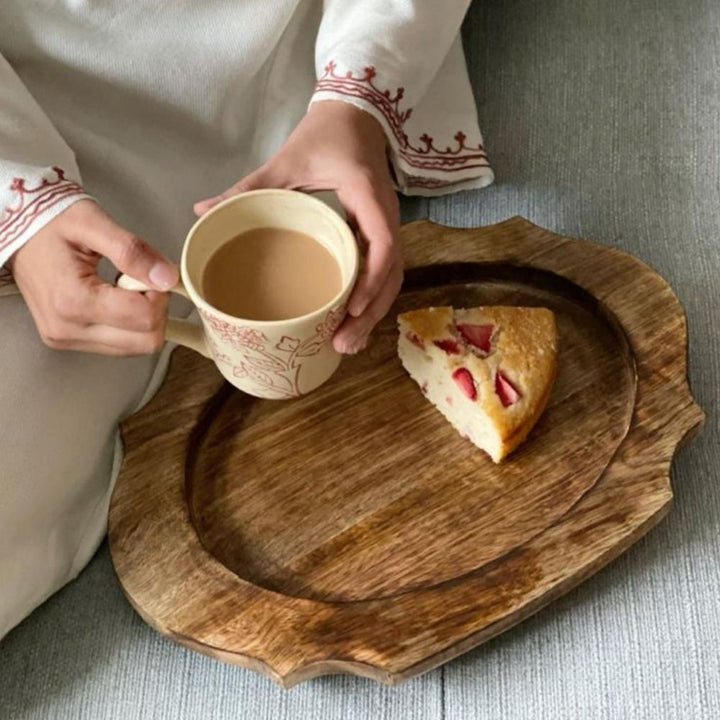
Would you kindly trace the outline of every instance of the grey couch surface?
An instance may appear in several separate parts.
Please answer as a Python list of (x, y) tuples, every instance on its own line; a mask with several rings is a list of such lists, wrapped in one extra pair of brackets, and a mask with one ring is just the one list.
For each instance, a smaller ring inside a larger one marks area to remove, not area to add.
[(634, 720), (675, 718), (702, 720), (720, 717), (720, 448), (718, 437), (720, 361), (720, 2), (713, 0), (475, 0), (465, 25), (465, 41), (483, 127), (498, 183), (485, 191), (404, 203), (405, 219), (426, 217), (451, 225), (478, 226), (519, 214), (555, 231), (595, 239), (635, 253), (669, 279), (686, 308), (689, 320), (691, 384), (708, 417), (704, 432), (678, 456), (673, 468), (674, 506), (667, 518), (645, 538), (600, 573), (523, 624), (449, 664), (394, 690), (355, 677), (325, 677), (284, 692), (256, 673), (221, 664), (172, 644), (145, 626), (123, 598), (104, 545), (85, 572), (17, 628), (0, 644), (0, 720), (273, 719), (373, 719)]

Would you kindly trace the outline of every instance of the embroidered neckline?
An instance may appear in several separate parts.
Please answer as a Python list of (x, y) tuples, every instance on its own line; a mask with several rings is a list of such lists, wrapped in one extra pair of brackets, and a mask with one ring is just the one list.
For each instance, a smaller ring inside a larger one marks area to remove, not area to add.
[(382, 90), (374, 83), (377, 73), (375, 66), (366, 66), (362, 73), (357, 75), (350, 71), (340, 74), (336, 73), (337, 63), (332, 59), (324, 68), (324, 73), (316, 84), (315, 91), (328, 91), (365, 100), (372, 104), (383, 116), (387, 122), (397, 143), (397, 152), (408, 165), (414, 168), (446, 172), (489, 167), (488, 157), (482, 143), (467, 145), (467, 134), (459, 129), (454, 136), (455, 148), (448, 145), (444, 148), (435, 146), (435, 139), (427, 133), (420, 135), (416, 142), (411, 142), (404, 128), (405, 124), (412, 114), (413, 108), (401, 108), (400, 103), (404, 96), (405, 88), (400, 86), (393, 92), (387, 89)]
[(15, 204), (6, 207), (0, 221), (0, 250), (19, 238), (41, 212), (46, 210), (68, 196), (85, 193), (83, 189), (77, 182), (66, 179), (64, 171), (60, 167), (52, 166), (54, 177), (43, 177), (38, 185), (29, 188), (25, 178), (15, 177), (10, 184), (9, 189), (17, 194), (17, 200)]

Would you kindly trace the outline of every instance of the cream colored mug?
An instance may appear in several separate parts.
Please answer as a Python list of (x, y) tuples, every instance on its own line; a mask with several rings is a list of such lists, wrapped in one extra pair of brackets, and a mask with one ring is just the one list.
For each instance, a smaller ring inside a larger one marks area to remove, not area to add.
[[(330, 378), (339, 365), (340, 355), (332, 348), (332, 335), (345, 317), (346, 305), (358, 275), (359, 255), (355, 238), (349, 227), (337, 213), (321, 200), (299, 192), (277, 189), (249, 191), (223, 201), (198, 220), (190, 230), (184, 244), (180, 265), (181, 281), (172, 291), (189, 298), (198, 310), (200, 322), (169, 317), (165, 338), (197, 351), (212, 359), (224, 377), (237, 388), (255, 396), (271, 399), (291, 398), (310, 392)], [(217, 310), (204, 299), (199, 290), (204, 269), (213, 253), (227, 241), (246, 231), (265, 227), (275, 227), (303, 232), (319, 241), (332, 253), (341, 270), (342, 289), (329, 303), (306, 315), (285, 320), (261, 321), (238, 318)], [(118, 281), (118, 286), (137, 291), (149, 290), (147, 286), (123, 274)]]

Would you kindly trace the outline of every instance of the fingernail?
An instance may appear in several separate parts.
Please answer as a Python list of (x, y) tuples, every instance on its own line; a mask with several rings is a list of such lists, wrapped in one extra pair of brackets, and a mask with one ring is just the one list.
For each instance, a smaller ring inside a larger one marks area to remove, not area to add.
[(176, 268), (166, 262), (159, 261), (153, 265), (149, 272), (148, 277), (152, 284), (156, 287), (164, 291), (171, 289), (178, 282), (178, 273)]
[(363, 301), (364, 302), (359, 302), (351, 303), (348, 309), (348, 313), (353, 317), (357, 317), (361, 316), (367, 307), (367, 303)]
[(367, 337), (363, 337), (350, 342), (348, 345), (347, 353), (353, 355), (358, 353), (365, 349), (367, 345)]
[(210, 209), (217, 202), (217, 198), (209, 198), (201, 201), (196, 202), (193, 206), (195, 213), (199, 215), (202, 215)]
[(351, 341), (346, 340), (344, 341), (337, 341), (333, 343), (334, 349), (341, 354), (346, 355), (351, 355), (355, 353), (354, 346)]

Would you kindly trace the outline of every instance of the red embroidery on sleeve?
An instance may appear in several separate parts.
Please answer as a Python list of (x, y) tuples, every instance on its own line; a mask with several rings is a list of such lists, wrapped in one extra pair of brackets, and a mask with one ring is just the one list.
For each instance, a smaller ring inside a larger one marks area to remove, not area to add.
[(39, 214), (51, 207), (66, 197), (84, 192), (83, 188), (75, 182), (66, 179), (63, 169), (53, 166), (54, 178), (43, 178), (37, 187), (27, 187), (25, 178), (15, 177), (10, 185), (10, 189), (16, 192), (18, 196), (16, 204), (12, 206), (7, 206), (0, 220), (0, 250), (19, 238)]
[(394, 93), (378, 88), (373, 81), (377, 73), (374, 66), (365, 67), (362, 75), (354, 75), (350, 70), (344, 74), (336, 74), (336, 61), (330, 61), (325, 67), (323, 76), (316, 83), (315, 91), (328, 91), (365, 100), (373, 105), (385, 118), (399, 146), (398, 153), (407, 164), (415, 168), (441, 171), (446, 172), (489, 167), (488, 157), (482, 144), (466, 145), (467, 135), (459, 130), (453, 138), (456, 143), (455, 147), (447, 146), (443, 149), (436, 147), (434, 138), (425, 133), (418, 138), (419, 143), (412, 143), (403, 127), (412, 113), (412, 108), (400, 109), (400, 102), (404, 95), (404, 88), (400, 87)]
[(418, 187), (432, 189), (443, 188), (463, 182), (463, 180), (443, 180), (431, 178), (426, 178), (418, 176), (406, 176), (406, 183), (408, 187)]

